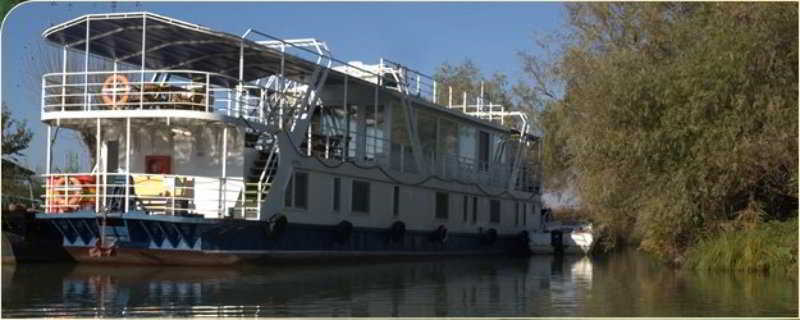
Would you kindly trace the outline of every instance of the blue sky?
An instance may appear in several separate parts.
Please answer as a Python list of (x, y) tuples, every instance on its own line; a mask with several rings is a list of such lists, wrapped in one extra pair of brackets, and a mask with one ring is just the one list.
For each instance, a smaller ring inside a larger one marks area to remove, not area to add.
[[(34, 131), (34, 140), (20, 161), (33, 169), (44, 168), (46, 130), (40, 120), (39, 88), (34, 88), (24, 59), (35, 58), (41, 49), (41, 33), (45, 28), (88, 13), (147, 11), (176, 18), (234, 34), (241, 34), (251, 27), (272, 35), (285, 38), (304, 38), (311, 37), (326, 41), (335, 58), (346, 61), (356, 60), (375, 64), (381, 56), (430, 74), (443, 62), (459, 63), (468, 58), (473, 60), (485, 74), (500, 72), (506, 74), (513, 83), (522, 78), (517, 51), (535, 52), (533, 37), (538, 33), (546, 33), (562, 27), (565, 16), (562, 3), (424, 3), (420, 2), (378, 3), (351, 2), (343, 3), (296, 2), (198, 3), (120, 2), (113, 4), (106, 2), (88, 2), (72, 3), (47, 1), (43, 2), (28, 2), (14, 9), (4, 23), (2, 33), (2, 90), (0, 96), (10, 107), (15, 117), (27, 120), (27, 125)], [(53, 154), (60, 155), (77, 146), (75, 142), (61, 137)], [(62, 166), (64, 156), (54, 157), (54, 166)]]

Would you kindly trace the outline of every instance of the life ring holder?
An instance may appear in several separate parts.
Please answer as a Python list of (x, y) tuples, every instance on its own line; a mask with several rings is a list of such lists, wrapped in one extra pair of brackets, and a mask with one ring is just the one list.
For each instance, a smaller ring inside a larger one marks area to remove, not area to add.
[(131, 86), (126, 76), (119, 74), (113, 74), (106, 78), (103, 84), (102, 91), (103, 92), (102, 99), (106, 105), (111, 105), (113, 109), (118, 109), (117, 105), (126, 103), (129, 99), (129, 94), (131, 91)]

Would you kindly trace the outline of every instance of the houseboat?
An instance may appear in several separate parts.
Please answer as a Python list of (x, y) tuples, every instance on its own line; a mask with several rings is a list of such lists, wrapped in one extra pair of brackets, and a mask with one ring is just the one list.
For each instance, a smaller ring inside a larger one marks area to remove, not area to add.
[[(239, 36), (148, 12), (85, 15), (43, 30), (42, 38), (63, 50), (62, 69), (42, 75), (42, 118), (48, 132), (45, 207), (35, 217), (77, 261), (149, 264), (207, 265), (299, 259), (498, 254), (528, 247), (528, 230), (542, 208), (536, 157), (539, 144), (524, 113), (490, 103), (478, 92), (456, 92), (429, 76), (384, 58), (374, 65), (334, 59), (325, 42), (314, 39), (281, 39), (251, 28)], [(50, 169), (58, 130), (74, 130), (83, 140), (94, 168), (88, 173), (57, 173)]]

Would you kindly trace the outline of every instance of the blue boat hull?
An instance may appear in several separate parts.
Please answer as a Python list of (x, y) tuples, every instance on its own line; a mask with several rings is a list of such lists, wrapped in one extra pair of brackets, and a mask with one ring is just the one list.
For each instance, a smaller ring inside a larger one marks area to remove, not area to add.
[[(110, 214), (105, 218), (97, 217), (94, 212), (63, 215), (37, 215), (44, 227), (62, 236), (64, 249), (77, 261), (100, 263), (193, 265), (222, 265), (242, 263), (270, 263), (284, 261), (339, 259), (359, 259), (397, 257), (466, 255), (485, 254), (504, 254), (516, 252), (528, 244), (516, 236), (500, 236), (489, 242), (484, 235), (449, 233), (444, 241), (432, 231), (407, 230), (399, 237), (388, 227), (384, 229), (354, 227), (350, 230), (344, 230), (338, 225), (330, 226), (288, 223), (278, 231), (270, 222), (226, 219), (207, 219), (200, 217), (159, 216), (131, 213), (123, 215)], [(108, 247), (106, 254), (101, 255), (91, 252), (94, 247)], [(98, 244), (101, 234), (105, 235), (106, 242)]]

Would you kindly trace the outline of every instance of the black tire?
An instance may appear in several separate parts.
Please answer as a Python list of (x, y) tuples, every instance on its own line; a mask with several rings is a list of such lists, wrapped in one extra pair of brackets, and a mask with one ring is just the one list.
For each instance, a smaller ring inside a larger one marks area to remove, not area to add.
[(390, 237), (391, 242), (402, 242), (404, 238), (404, 236), (406, 229), (405, 223), (401, 221), (397, 221), (392, 224), (389, 231), (390, 233)]
[(271, 240), (275, 240), (280, 238), (286, 231), (288, 226), (288, 220), (286, 216), (281, 214), (275, 214), (266, 221), (270, 224), (267, 229), (267, 238)]
[(335, 238), (335, 242), (341, 244), (347, 243), (350, 239), (352, 235), (353, 229), (353, 224), (345, 219), (337, 225), (336, 230)]
[(498, 235), (496, 229), (492, 228), (490, 228), (484, 235), (484, 243), (488, 245), (492, 245), (496, 242)]
[(448, 230), (447, 229), (444, 225), (439, 225), (437, 229), (432, 232), (429, 239), (433, 242), (445, 243), (447, 241), (448, 233), (447, 235)]

